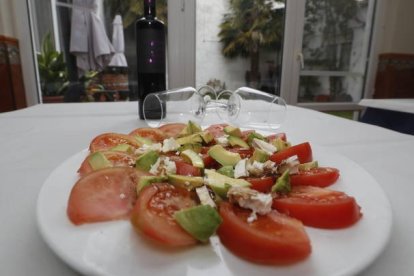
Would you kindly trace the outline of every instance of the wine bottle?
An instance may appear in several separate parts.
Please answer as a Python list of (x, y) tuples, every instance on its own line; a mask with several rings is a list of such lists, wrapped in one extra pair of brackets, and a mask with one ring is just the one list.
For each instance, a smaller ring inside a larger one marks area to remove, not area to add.
[[(144, 17), (138, 20), (135, 25), (136, 37), (137, 76), (137, 80), (139, 108), (139, 118), (144, 120), (143, 107), (143, 102), (147, 94), (154, 92), (162, 91), (166, 90), (166, 68), (165, 45), (165, 27), (163, 22), (157, 19), (156, 14), (156, 0), (144, 0)], [(146, 106), (145, 115), (146, 119), (159, 119), (165, 116), (165, 103), (162, 107), (157, 101)], [(160, 112), (163, 107), (164, 112)]]

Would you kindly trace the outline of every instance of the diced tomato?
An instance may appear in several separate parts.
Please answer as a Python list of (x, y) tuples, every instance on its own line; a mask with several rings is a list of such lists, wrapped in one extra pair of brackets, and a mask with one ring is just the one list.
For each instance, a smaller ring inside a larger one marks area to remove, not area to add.
[(271, 188), (275, 183), (275, 179), (274, 178), (269, 176), (269, 177), (248, 178), (246, 178), (246, 182), (247, 181), (253, 186), (249, 187), (260, 192), (266, 193), (270, 192)]
[(127, 144), (135, 148), (139, 148), (139, 144), (134, 138), (130, 136), (125, 134), (113, 133), (105, 133), (95, 137), (91, 142), (89, 148), (90, 152), (102, 151), (110, 149), (117, 145), (122, 144)]
[(186, 124), (180, 123), (169, 123), (171, 124), (166, 124), (157, 128), (160, 130), (164, 133), (166, 137), (176, 137), (186, 126)]
[(226, 148), (226, 150), (232, 152), (239, 153), (239, 154), (242, 159), (246, 158), (250, 158), (253, 154), (253, 149), (249, 148), (250, 149), (246, 149), (239, 147), (228, 147), (230, 148)]
[(214, 124), (205, 129), (205, 131), (207, 131), (211, 133), (215, 138), (220, 137), (224, 135), (224, 127), (228, 126), (228, 124)]
[(210, 169), (216, 169), (220, 167), (221, 165), (209, 155), (206, 153), (201, 155), (204, 163), (205, 168)]
[(333, 229), (349, 227), (358, 221), (362, 215), (361, 216), (360, 208), (357, 204), (355, 199), (342, 192), (330, 190), (329, 189), (309, 186), (293, 186), (290, 195), (275, 198), (272, 206), (278, 211), (289, 215), (302, 221), (304, 225), (320, 228), (324, 228)]
[(276, 133), (278, 134), (273, 134), (266, 137), (267, 141), (271, 142), (271, 141), (276, 139), (279, 138), (284, 141), (286, 142), (287, 141), (287, 137), (285, 133)]
[(189, 176), (199, 176), (201, 175), (201, 171), (200, 168), (195, 167), (183, 161), (175, 161), (176, 167), (176, 174), (180, 175)]
[(167, 183), (157, 183), (146, 187), (140, 192), (131, 216), (131, 221), (135, 228), (149, 238), (160, 243), (175, 247), (192, 245), (198, 243), (195, 239), (178, 225), (174, 218), (174, 213), (179, 210), (192, 207), (196, 205), (196, 201), (192, 198), (190, 192), (185, 189), (179, 188)]
[[(124, 152), (116, 151), (102, 151), (102, 153), (111, 163), (113, 167), (132, 167), (135, 163), (135, 158), (129, 154)], [(81, 177), (87, 174), (88, 173), (93, 171), (93, 169), (89, 162), (89, 159), (90, 155), (85, 158), (85, 159), (78, 170), (78, 172)]]
[(143, 137), (150, 139), (155, 142), (162, 142), (166, 137), (166, 136), (162, 130), (155, 128), (138, 128), (129, 133), (130, 136), (134, 136), (135, 135)]
[(307, 142), (299, 144), (290, 147), (277, 152), (270, 156), (270, 160), (279, 164), (284, 160), (292, 156), (297, 155), (300, 163), (304, 163), (312, 161), (312, 150), (310, 144)]
[(76, 225), (88, 223), (113, 220), (127, 218), (134, 205), (136, 198), (136, 185), (141, 175), (148, 175), (148, 173), (142, 172), (132, 168), (122, 167), (108, 168), (92, 172), (88, 174), (79, 180), (77, 182), (72, 189), (68, 200), (67, 213), (70, 220)]
[(250, 223), (246, 221), (251, 214), (250, 210), (243, 209), (227, 202), (220, 203), (220, 214), (223, 220), (217, 232), (222, 243), (231, 251), (240, 257), (257, 263), (274, 264), (290, 264), (305, 259), (311, 252), (311, 248), (310, 241), (301, 222), (297, 220), (278, 213), (274, 211), (264, 216), (258, 215), (257, 220)]
[(325, 167), (320, 167), (316, 168), (313, 168), (309, 170), (299, 171), (298, 174), (294, 174), (290, 175), (290, 184), (295, 186), (302, 185), (312, 186), (325, 187), (329, 186), (335, 183), (339, 176), (339, 170), (335, 168)]

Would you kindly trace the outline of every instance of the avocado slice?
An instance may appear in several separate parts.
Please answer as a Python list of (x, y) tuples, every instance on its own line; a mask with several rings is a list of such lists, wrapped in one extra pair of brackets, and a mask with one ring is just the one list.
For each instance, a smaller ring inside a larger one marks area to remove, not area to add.
[(174, 213), (174, 217), (175, 219), (181, 227), (199, 241), (203, 242), (207, 242), (210, 236), (214, 234), (219, 226), (222, 222), (222, 220), (216, 209), (208, 205), (199, 205), (197, 206), (180, 210)]
[(204, 131), (206, 132), (200, 132), (199, 134), (204, 142), (205, 144), (209, 144), (214, 138), (214, 137), (210, 132)]
[(256, 132), (252, 132), (248, 134), (247, 142), (250, 146), (251, 145), (254, 138), (256, 138), (260, 140), (265, 140), (265, 137), (262, 135)]
[(182, 156), (187, 159), (189, 159), (194, 167), (200, 168), (204, 168), (204, 163), (202, 158), (195, 152), (189, 149), (188, 149), (181, 152), (181, 156)]
[(304, 171), (309, 170), (313, 168), (318, 168), (318, 162), (315, 160), (313, 161), (301, 164), (299, 164), (298, 168), (300, 171)]
[(277, 178), (276, 183), (272, 186), (271, 191), (274, 192), (281, 194), (289, 194), (291, 190), (290, 179), (289, 170), (286, 170), (281, 176)]
[(88, 162), (92, 168), (93, 170), (97, 170), (109, 167), (112, 167), (112, 164), (106, 157), (102, 152), (95, 152), (88, 156)]
[(138, 157), (136, 161), (135, 167), (142, 170), (146, 171), (150, 171), (152, 165), (154, 165), (157, 161), (159, 157), (159, 156), (158, 152), (151, 150), (150, 150)]
[(187, 176), (171, 174), (169, 175), (168, 176), (168, 181), (169, 183), (186, 189), (190, 189), (190, 190), (204, 185), (204, 181), (202, 177), (188, 176)]
[(178, 151), (182, 152), (188, 149), (193, 151), (197, 153), (200, 153), (202, 149), (202, 145), (197, 143), (195, 144), (185, 144), (179, 147), (178, 150)]
[(233, 166), (238, 163), (241, 159), (240, 155), (238, 153), (234, 153), (226, 150), (220, 145), (215, 145), (209, 149), (208, 154), (219, 163), (223, 166)]
[(181, 145), (188, 144), (193, 144), (202, 143), (203, 140), (202, 140), (201, 136), (197, 133), (198, 134), (193, 134), (176, 139), (177, 144)]
[(192, 134), (197, 133), (202, 131), (201, 127), (196, 123), (190, 120), (180, 133), (179, 132), (178, 137), (182, 137), (187, 136)]
[(190, 120), (188, 123), (189, 128), (191, 129), (191, 133), (193, 134), (195, 133), (202, 132), (202, 129), (200, 125)]
[(251, 158), (252, 161), (256, 161), (262, 163), (266, 162), (269, 158), (269, 154), (266, 151), (256, 148), (253, 153), (253, 154)]
[(231, 126), (225, 126), (227, 127), (223, 127), (225, 128), (223, 129), (225, 133), (231, 136), (239, 137), (239, 139), (242, 135), (240, 128), (238, 128)]
[(248, 149), (250, 148), (248, 144), (245, 141), (238, 137), (234, 136), (230, 136), (227, 138), (230, 145), (233, 146), (240, 146), (241, 148)]
[(141, 176), (136, 187), (137, 194), (138, 193), (145, 187), (153, 183), (164, 182), (168, 180), (169, 179), (165, 176)]
[(291, 146), (292, 145), (288, 142), (283, 141), (282, 139), (278, 137), (277, 139), (272, 140), (271, 144), (275, 146), (277, 149), (277, 151), (279, 151), (287, 148)]
[(233, 186), (250, 187), (251, 185), (249, 182), (243, 179), (235, 179), (221, 174), (213, 170), (210, 170), (206, 169), (205, 171), (205, 175), (207, 178), (207, 182), (206, 184), (215, 192), (221, 197), (226, 197), (228, 189)]
[(229, 177), (234, 178), (234, 170), (233, 166), (225, 166), (221, 167), (221, 168), (216, 171), (221, 174)]
[(131, 146), (127, 144), (119, 144), (115, 146), (110, 149), (110, 151), (119, 151), (128, 153), (132, 153), (134, 152), (134, 148)]
[(136, 135), (134, 135), (135, 140), (141, 145), (145, 145), (144, 144), (148, 145), (152, 145), (154, 143), (151, 139), (143, 137)]

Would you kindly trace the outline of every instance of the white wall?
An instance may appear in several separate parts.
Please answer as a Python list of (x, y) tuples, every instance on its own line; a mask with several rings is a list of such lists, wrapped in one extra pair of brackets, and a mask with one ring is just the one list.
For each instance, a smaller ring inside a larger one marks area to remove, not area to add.
[(12, 16), (12, 0), (0, 0), (0, 35), (8, 36), (9, 37), (13, 37), (15, 36), (15, 32), (14, 27)]
[(381, 42), (381, 46), (379, 50), (380, 53), (401, 53), (414, 54), (414, 0), (385, 0), (384, 11), (384, 22), (382, 25), (383, 29), (383, 33)]

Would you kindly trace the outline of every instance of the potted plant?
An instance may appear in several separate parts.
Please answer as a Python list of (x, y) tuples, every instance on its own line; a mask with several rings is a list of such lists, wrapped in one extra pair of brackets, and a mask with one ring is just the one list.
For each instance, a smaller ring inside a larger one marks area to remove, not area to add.
[(66, 63), (65, 64), (63, 53), (59, 52), (54, 49), (50, 32), (49, 32), (43, 37), (41, 48), (41, 52), (37, 56), (38, 65), (40, 80), (43, 101), (44, 103), (57, 102), (63, 102), (63, 98), (64, 92), (68, 85)]

